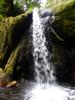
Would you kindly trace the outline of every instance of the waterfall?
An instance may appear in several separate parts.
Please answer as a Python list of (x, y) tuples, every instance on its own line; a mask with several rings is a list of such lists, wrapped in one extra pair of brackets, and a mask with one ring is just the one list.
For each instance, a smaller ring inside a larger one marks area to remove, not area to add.
[(33, 54), (34, 58), (35, 70), (35, 75), (36, 73), (35, 77), (36, 81), (42, 83), (54, 83), (55, 82), (55, 78), (53, 74), (54, 74), (53, 65), (49, 63), (48, 59), (48, 55), (51, 56), (51, 53), (50, 55), (46, 46), (46, 40), (44, 32), (44, 25), (41, 24), (41, 18), (39, 17), (38, 10), (35, 8), (33, 11), (33, 37), (32, 35), (33, 39), (33, 49), (34, 47)]
[[(36, 81), (34, 85), (33, 83), (33, 86), (31, 90), (31, 91), (28, 92), (27, 97), (26, 95), (24, 100), (75, 100), (75, 88), (68, 87), (64, 86), (60, 86), (56, 81), (56, 79), (54, 75), (53, 76), (54, 72), (54, 67), (48, 59), (49, 56), (51, 59), (51, 55), (52, 56), (50, 52), (48, 52), (48, 50), (46, 46), (46, 38), (44, 32), (45, 28), (44, 30), (44, 23), (41, 22), (41, 19), (39, 15), (38, 10), (34, 9), (33, 14), (33, 36), (32, 34), (33, 40), (33, 50), (34, 48), (33, 53), (34, 61), (35, 75), (35, 79), (37, 82), (36, 84)], [(47, 21), (48, 17), (45, 20), (45, 17), (43, 21)]]

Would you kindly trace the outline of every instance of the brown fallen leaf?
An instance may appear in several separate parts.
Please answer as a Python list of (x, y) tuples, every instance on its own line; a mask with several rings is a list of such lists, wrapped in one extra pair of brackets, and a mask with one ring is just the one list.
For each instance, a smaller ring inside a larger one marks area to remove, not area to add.
[(17, 83), (17, 81), (13, 81), (9, 83), (6, 85), (7, 88), (15, 86)]

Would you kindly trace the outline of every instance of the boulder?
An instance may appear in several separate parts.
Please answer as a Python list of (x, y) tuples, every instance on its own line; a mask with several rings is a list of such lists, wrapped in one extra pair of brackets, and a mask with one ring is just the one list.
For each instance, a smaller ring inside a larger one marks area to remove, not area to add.
[[(12, 77), (11, 76), (13, 73), (13, 69), (16, 63), (16, 62), (18, 55), (19, 49), (20, 49), (22, 45), (21, 42), (22, 44), (22, 39), (24, 36), (25, 34), (25, 36), (29, 34), (26, 34), (28, 29), (29, 29), (29, 27), (32, 22), (32, 13), (28, 12), (25, 13), (20, 15), (19, 15), (15, 17), (8, 17), (3, 19), (0, 23), (0, 66), (4, 71), (4, 75), (5, 73), (6, 77)], [(10, 79), (12, 78), (8, 78)]]
[(61, 2), (57, 2), (54, 4), (52, 6), (50, 2), (48, 5), (48, 9), (52, 9), (53, 13), (54, 11), (55, 18), (52, 24), (48, 24), (48, 29), (46, 28), (48, 35), (47, 33), (47, 37), (49, 42), (49, 48), (51, 48), (50, 44), (52, 41), (53, 45), (52, 43), (52, 47), (54, 51), (54, 53), (53, 62), (55, 66), (55, 71), (57, 79), (57, 81), (61, 84), (68, 84), (75, 85), (75, 62), (74, 64), (75, 60), (75, 43), (74, 45), (75, 41), (75, 0), (69, 0), (65, 1), (67, 0), (64, 1), (60, 0)]

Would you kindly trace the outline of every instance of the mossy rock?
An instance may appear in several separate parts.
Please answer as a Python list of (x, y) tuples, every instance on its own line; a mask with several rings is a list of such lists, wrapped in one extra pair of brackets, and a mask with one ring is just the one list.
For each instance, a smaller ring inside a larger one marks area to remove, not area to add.
[(53, 28), (57, 34), (58, 35), (63, 39), (65, 40), (66, 39), (71, 36), (71, 37), (75, 37), (75, 0), (69, 0), (65, 1), (59, 0), (62, 2), (57, 2), (57, 3), (51, 6), (50, 7), (49, 5), (52, 5), (50, 4), (52, 3), (48, 4), (48, 8), (49, 10), (51, 8), (53, 10), (55, 17), (55, 19), (52, 25)]
[(3, 69), (0, 68), (0, 87), (5, 86), (8, 82), (7, 78), (3, 70)]
[[(7, 42), (10, 44), (11, 44), (12, 38), (13, 30), (17, 24), (20, 24), (18, 23), (22, 24), (22, 23), (26, 18), (28, 16), (29, 12), (27, 12), (25, 13), (15, 17), (9, 17), (5, 18), (1, 21), (0, 22), (0, 52), (1, 52), (6, 41)], [(16, 34), (18, 34), (17, 32)]]
[[(5, 54), (9, 45), (10, 49), (14, 49), (17, 45), (19, 42), (25, 31), (23, 33), (22, 29), (23, 31), (25, 27), (25, 24), (28, 25), (25, 23), (27, 23), (26, 20), (27, 22), (27, 17), (29, 14), (29, 12), (27, 12), (25, 13), (15, 17), (9, 17), (5, 18), (1, 21), (0, 22), (0, 55), (1, 53)], [(27, 27), (26, 25), (26, 29)]]
[(23, 37), (30, 25), (32, 21), (32, 13), (30, 12), (26, 12), (26, 13), (19, 15), (15, 17), (8, 17), (1, 20), (3, 21), (0, 21), (0, 68), (1, 66), (4, 70), (5, 76), (9, 78), (13, 73), (13, 69), (16, 63), (16, 62), (18, 55), (19, 50), (21, 47), (21, 42)]
[[(55, 4), (51, 6), (50, 7), (51, 3), (49, 4), (48, 5), (48, 9), (52, 9), (54, 13), (55, 17), (55, 19), (51, 26), (54, 30), (56, 33), (56, 35), (53, 33), (51, 29), (50, 29), (49, 33), (50, 33), (48, 36), (49, 39), (47, 39), (53, 43), (54, 54), (53, 59), (54, 62), (53, 62), (55, 66), (55, 72), (57, 81), (61, 84), (71, 85), (72, 87), (72, 85), (75, 86), (75, 43), (74, 45), (75, 41), (75, 0), (64, 0), (63, 3), (62, 0), (60, 0), (62, 2), (60, 2), (58, 4), (58, 2)], [(59, 39), (61, 38), (62, 40), (63, 38), (63, 41), (62, 41)], [(60, 37), (60, 38), (59, 37), (58, 39), (58, 35)], [(53, 1), (55, 0), (51, 0)], [(60, 1), (58, 0), (56, 0), (58, 1)]]

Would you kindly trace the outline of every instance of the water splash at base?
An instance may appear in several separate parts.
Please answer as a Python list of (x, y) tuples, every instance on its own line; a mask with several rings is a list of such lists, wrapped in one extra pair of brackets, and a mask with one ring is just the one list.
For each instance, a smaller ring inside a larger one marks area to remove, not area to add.
[(34, 52), (33, 52), (35, 67), (35, 71), (36, 75), (35, 78), (37, 82), (36, 84), (31, 91), (30, 90), (28, 94), (26, 98), (25, 96), (25, 100), (75, 100), (75, 89), (72, 89), (68, 87), (64, 87), (57, 85), (55, 80), (56, 80), (53, 74), (54, 72), (53, 65), (52, 67), (51, 63), (48, 62), (48, 54), (49, 54), (45, 44), (46, 44), (46, 38), (45, 38), (43, 25), (41, 23), (40, 18), (38, 13), (39, 12), (35, 10), (37, 9), (34, 9), (33, 14), (33, 42)]
[[(25, 100), (75, 100), (75, 90), (74, 89), (66, 88), (58, 85), (53, 84), (53, 85), (45, 85), (45, 84), (41, 84), (42, 85), (38, 84), (36, 86), (33, 87), (33, 89), (30, 91), (30, 94), (28, 95), (29, 99), (25, 99)], [(30, 97), (29, 96), (30, 96)]]

